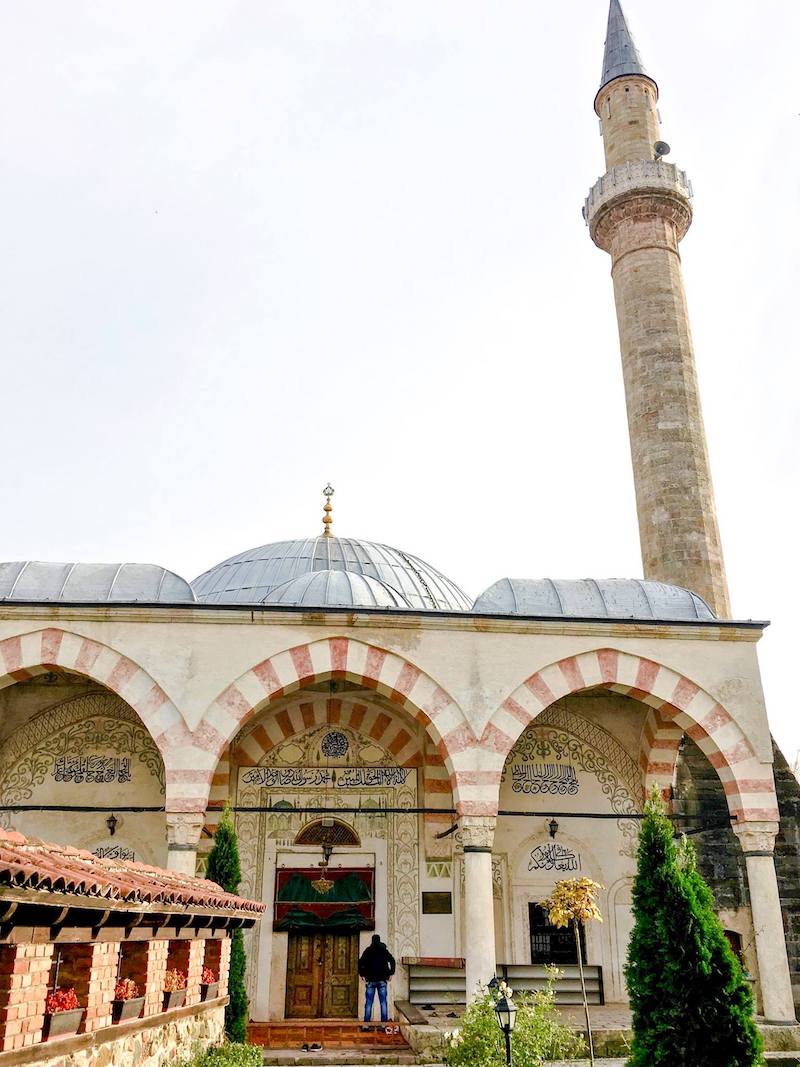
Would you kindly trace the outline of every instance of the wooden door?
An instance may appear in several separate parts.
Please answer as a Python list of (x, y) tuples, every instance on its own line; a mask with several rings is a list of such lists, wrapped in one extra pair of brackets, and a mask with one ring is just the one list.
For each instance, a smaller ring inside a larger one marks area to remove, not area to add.
[(288, 943), (286, 998), (286, 1018), (319, 1018), (324, 963), (322, 933), (290, 933)]
[(315, 932), (311, 933), (289, 933), (286, 993), (286, 1018), (354, 1018), (358, 1012), (358, 933), (329, 933)]
[(323, 989), (323, 1017), (352, 1018), (358, 1015), (358, 933), (332, 933), (325, 935), (325, 979)]

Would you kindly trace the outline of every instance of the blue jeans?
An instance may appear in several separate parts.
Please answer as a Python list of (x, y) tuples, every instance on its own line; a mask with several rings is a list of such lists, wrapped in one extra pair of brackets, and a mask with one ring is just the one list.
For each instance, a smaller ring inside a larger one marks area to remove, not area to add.
[(372, 1011), (375, 993), (378, 993), (380, 1008), (382, 1022), (386, 1022), (388, 1018), (387, 991), (387, 981), (366, 981), (364, 1021), (371, 1022)]

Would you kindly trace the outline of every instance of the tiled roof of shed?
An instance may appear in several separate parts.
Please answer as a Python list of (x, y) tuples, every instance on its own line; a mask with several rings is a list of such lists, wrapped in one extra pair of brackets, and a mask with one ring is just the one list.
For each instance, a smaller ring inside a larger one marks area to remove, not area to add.
[(160, 906), (179, 906), (188, 910), (195, 908), (222, 914), (249, 912), (256, 917), (267, 908), (265, 904), (226, 893), (215, 882), (140, 863), (100, 858), (84, 850), (27, 838), (13, 831), (0, 829), (0, 888), (28, 889), (83, 896), (102, 900), (105, 906), (152, 905), (155, 911)]

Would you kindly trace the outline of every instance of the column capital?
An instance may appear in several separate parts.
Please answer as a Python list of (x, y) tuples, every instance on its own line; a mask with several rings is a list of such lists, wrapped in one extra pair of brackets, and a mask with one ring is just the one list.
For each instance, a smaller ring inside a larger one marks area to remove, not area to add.
[(465, 852), (491, 852), (493, 844), (496, 822), (496, 816), (469, 816), (465, 815), (458, 818), (459, 832)]
[(732, 824), (732, 829), (739, 839), (741, 847), (745, 856), (773, 856), (775, 840), (779, 830), (778, 822), (760, 821), (747, 821), (745, 822)]
[(195, 851), (196, 849), (205, 820), (204, 813), (194, 812), (168, 812), (166, 814), (167, 838), (170, 850), (179, 851), (183, 849)]

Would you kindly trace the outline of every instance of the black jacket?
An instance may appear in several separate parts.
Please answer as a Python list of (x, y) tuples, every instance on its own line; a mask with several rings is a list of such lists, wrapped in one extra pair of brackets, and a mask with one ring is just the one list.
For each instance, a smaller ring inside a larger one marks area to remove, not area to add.
[(372, 944), (366, 948), (359, 959), (358, 970), (359, 975), (368, 981), (376, 982), (385, 981), (395, 973), (396, 965), (395, 960), (384, 943), (381, 942), (375, 945)]

